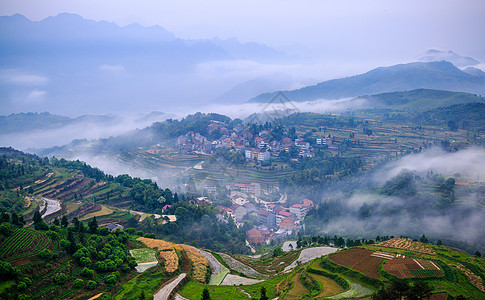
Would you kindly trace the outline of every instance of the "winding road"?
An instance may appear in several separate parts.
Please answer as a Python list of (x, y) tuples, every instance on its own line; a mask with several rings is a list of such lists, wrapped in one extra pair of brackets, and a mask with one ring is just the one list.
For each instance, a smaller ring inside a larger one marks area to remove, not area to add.
[(173, 280), (164, 286), (156, 293), (154, 295), (153, 299), (156, 300), (168, 300), (170, 295), (175, 287), (185, 278), (187, 274), (186, 273), (182, 273), (177, 277)]

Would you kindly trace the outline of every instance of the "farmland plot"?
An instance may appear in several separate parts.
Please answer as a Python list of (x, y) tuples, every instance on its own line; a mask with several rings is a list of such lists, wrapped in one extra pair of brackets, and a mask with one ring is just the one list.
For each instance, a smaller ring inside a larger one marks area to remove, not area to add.
[(227, 254), (223, 253), (218, 253), (222, 258), (227, 265), (233, 270), (243, 274), (248, 277), (253, 278), (265, 278), (269, 276), (265, 275), (264, 275), (258, 272), (252, 268), (235, 259), (231, 256)]
[(209, 283), (209, 285), (220, 285), (223, 280), (224, 280), (225, 276), (229, 273), (229, 269), (228, 269), (223, 265), (210, 253), (206, 251), (196, 248), (198, 252), (208, 259), (212, 273)]
[(391, 274), (401, 278), (412, 278), (441, 277), (445, 275), (442, 269), (438, 266), (432, 262), (418, 259), (402, 258), (398, 258), (388, 261), (384, 265), (384, 269)]
[(379, 265), (384, 261), (390, 258), (392, 256), (386, 253), (380, 252), (375, 252), (370, 250), (359, 248), (354, 248), (347, 250), (334, 254), (330, 256), (330, 260), (335, 263), (339, 265), (347, 267), (360, 272), (367, 276), (374, 278), (379, 278), (378, 269)]
[(130, 254), (134, 257), (138, 265), (135, 267), (138, 273), (141, 273), (150, 268), (158, 264), (158, 262), (155, 256), (156, 251), (152, 249), (147, 248), (144, 248), (140, 249), (134, 249), (130, 250)]
[(53, 249), (50, 241), (44, 233), (35, 230), (22, 228), (18, 228), (14, 230), (13, 234), (3, 241), (0, 250), (0, 257), (1, 259), (11, 263), (15, 266), (22, 265), (29, 262), (30, 259), (36, 256), (44, 249)]
[(188, 245), (182, 244), (181, 244), (177, 246), (179, 246), (185, 251), (189, 259), (192, 263), (192, 265), (193, 271), (192, 269), (194, 279), (195, 279), (200, 282), (205, 282), (205, 277), (207, 270), (208, 267), (210, 267), (210, 263), (209, 263), (208, 259), (201, 254), (193, 247)]
[(136, 239), (142, 242), (147, 246), (154, 249), (158, 249), (160, 257), (165, 263), (165, 270), (170, 273), (175, 271), (178, 269), (179, 263), (177, 254), (175, 251), (173, 244), (166, 241), (155, 239), (140, 237)]

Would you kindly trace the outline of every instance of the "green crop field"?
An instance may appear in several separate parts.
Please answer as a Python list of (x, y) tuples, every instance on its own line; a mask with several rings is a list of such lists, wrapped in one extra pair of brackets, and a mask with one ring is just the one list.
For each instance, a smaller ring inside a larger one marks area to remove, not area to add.
[(42, 232), (30, 229), (18, 228), (14, 230), (13, 234), (4, 240), (0, 249), (0, 257), (4, 260), (13, 264), (23, 264), (22, 261), (35, 257), (44, 249), (52, 249), (53, 248), (51, 243), (47, 236)]

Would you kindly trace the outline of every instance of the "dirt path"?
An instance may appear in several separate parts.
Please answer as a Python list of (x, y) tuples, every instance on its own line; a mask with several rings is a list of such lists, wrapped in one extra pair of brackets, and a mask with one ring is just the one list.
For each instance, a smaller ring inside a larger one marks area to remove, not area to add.
[(45, 198), (41, 198), (44, 200), (47, 207), (45, 212), (42, 216), (42, 218), (43, 218), (60, 210), (61, 209), (60, 204), (61, 203), (57, 200), (54, 200)]
[(260, 280), (243, 277), (238, 275), (228, 274), (227, 274), (224, 279), (220, 285), (250, 285), (258, 283), (263, 281), (265, 280)]
[(333, 253), (339, 250), (339, 248), (327, 247), (313, 247), (311, 248), (307, 248), (302, 250), (297, 260), (296, 260), (291, 264), (284, 269), (284, 273), (288, 273), (289, 272), (294, 268), (299, 265), (307, 262), (314, 259), (328, 254)]
[(153, 299), (156, 300), (168, 300), (169, 297), (174, 288), (185, 278), (187, 274), (186, 273), (182, 273), (177, 277), (173, 280), (164, 286), (156, 293), (154, 295)]
[(229, 270), (223, 265), (210, 253), (206, 251), (196, 248), (196, 250), (209, 260), (210, 266), (212, 273), (209, 283), (209, 285), (220, 285), (221, 283), (229, 272)]
[(231, 256), (227, 254), (223, 253), (218, 253), (226, 263), (231, 269), (243, 274), (248, 277), (251, 278), (255, 278), (259, 279), (263, 278), (267, 278), (268, 276), (262, 274), (250, 267), (246, 265), (238, 260), (235, 259)]

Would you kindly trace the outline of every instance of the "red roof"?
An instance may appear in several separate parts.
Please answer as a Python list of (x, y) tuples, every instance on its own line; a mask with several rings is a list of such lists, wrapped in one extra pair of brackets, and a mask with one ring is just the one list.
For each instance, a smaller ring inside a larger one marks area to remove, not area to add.
[(258, 211), (259, 216), (260, 215), (263, 215), (267, 217), (267, 215), (268, 217), (271, 213), (272, 212), (262, 210)]
[(262, 239), (262, 235), (260, 231), (255, 229), (252, 229), (247, 231), (247, 236), (252, 238), (257, 237), (261, 237)]
[(313, 201), (312, 201), (308, 199), (304, 199), (303, 201), (303, 205), (306, 206), (314, 206), (314, 205)]
[(302, 204), (293, 204), (295, 205), (291, 205), (291, 207), (296, 208), (301, 208), (305, 206)]
[(278, 214), (282, 216), (289, 217), (291, 216), (291, 213), (286, 211), (280, 211)]

